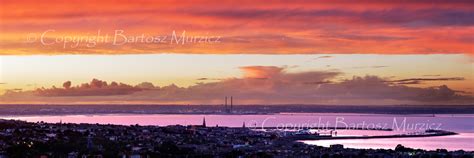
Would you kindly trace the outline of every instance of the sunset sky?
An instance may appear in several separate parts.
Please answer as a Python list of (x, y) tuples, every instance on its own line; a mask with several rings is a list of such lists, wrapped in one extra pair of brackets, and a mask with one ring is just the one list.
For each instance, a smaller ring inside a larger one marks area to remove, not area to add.
[(317, 1), (203, 1), (100, 1), (50, 1), (46, 2), (7, 0), (0, 0), (0, 104), (19, 103), (137, 103), (220, 104), (224, 96), (235, 95), (239, 104), (355, 104), (374, 105), (397, 104), (474, 104), (474, 2), (469, 0), (441, 0), (395, 1), (365, 0), (357, 3), (345, 0)]

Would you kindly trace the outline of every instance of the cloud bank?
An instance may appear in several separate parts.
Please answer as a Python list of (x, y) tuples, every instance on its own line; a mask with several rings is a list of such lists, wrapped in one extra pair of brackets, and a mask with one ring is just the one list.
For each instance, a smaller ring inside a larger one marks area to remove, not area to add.
[(244, 73), (242, 78), (228, 78), (205, 83), (200, 82), (193, 86), (187, 87), (179, 87), (173, 84), (161, 87), (145, 82), (135, 85), (113, 82), (109, 83), (94, 78), (90, 83), (86, 83), (74, 86), (68, 81), (64, 82), (62, 88), (42, 88), (30, 91), (9, 91), (0, 97), (2, 103), (122, 103), (187, 104), (221, 104), (224, 96), (234, 96), (236, 104), (341, 104), (348, 105), (352, 104), (365, 105), (404, 104), (472, 104), (474, 100), (473, 96), (451, 89), (444, 85), (429, 88), (409, 87), (402, 83), (413, 81), (452, 80), (457, 80), (461, 78), (424, 79), (418, 78), (396, 81), (392, 81), (376, 76), (354, 77), (350, 79), (341, 80), (337, 78), (343, 73), (334, 71), (287, 72), (287, 68), (272, 66), (247, 66), (238, 68)]
[(50, 88), (41, 88), (34, 91), (35, 94), (39, 96), (53, 97), (62, 96), (100, 96), (121, 95), (125, 95), (129, 94), (146, 89), (146, 83), (143, 83), (136, 86), (133, 86), (122, 83), (112, 82), (109, 85), (106, 81), (102, 81), (97, 79), (93, 79), (90, 83), (84, 83), (75, 87), (71, 87), (72, 82), (68, 81), (63, 83), (63, 88), (58, 88), (54, 87)]

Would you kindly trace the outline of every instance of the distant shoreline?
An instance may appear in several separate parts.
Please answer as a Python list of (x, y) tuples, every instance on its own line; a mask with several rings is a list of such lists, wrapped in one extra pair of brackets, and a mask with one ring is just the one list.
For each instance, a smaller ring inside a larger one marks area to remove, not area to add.
[[(286, 113), (230, 113), (232, 114), (224, 113), (136, 113), (131, 112), (127, 113), (71, 113), (49, 114), (0, 114), (0, 117), (32, 117), (65, 116), (110, 116), (131, 115), (245, 115), (289, 115)], [(466, 115), (474, 115), (474, 113), (470, 114), (462, 113), (438, 114), (433, 115), (423, 114), (394, 114), (372, 113), (347, 113), (343, 112), (339, 113), (332, 113), (334, 112), (328, 113), (295, 113), (290, 114), (293, 115), (297, 115), (312, 114), (312, 116), (335, 116), (333, 115), (342, 116), (381, 116), (390, 117), (394, 116), (413, 117), (437, 117), (449, 115), (453, 115), (450, 117), (462, 117)], [(468, 117), (474, 117), (474, 116), (465, 116)]]
[(99, 105), (81, 104), (55, 105), (33, 104), (0, 104), (0, 116), (14, 116), (37, 115), (87, 115), (120, 114), (190, 114), (194, 115), (198, 114), (203, 115), (258, 115), (281, 114), (290, 114), (295, 113), (299, 114), (310, 113), (332, 113), (339, 114), (343, 113), (362, 114), (406, 115), (423, 115), (428, 117), (440, 114), (447, 115), (474, 114), (474, 105), (431, 105), (433, 106), (409, 105), (365, 106), (347, 105), (302, 105), (298, 104), (290, 105), (236, 105), (231, 109), (225, 109), (224, 105), (148, 105), (130, 104), (126, 105), (120, 104), (116, 105), (112, 104), (103, 104)]

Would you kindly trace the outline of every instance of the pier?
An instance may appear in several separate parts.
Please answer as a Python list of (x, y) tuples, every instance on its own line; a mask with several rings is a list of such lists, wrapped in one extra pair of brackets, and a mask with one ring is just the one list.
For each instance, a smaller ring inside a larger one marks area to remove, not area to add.
[(420, 134), (403, 134), (387, 135), (367, 136), (342, 136), (322, 135), (311, 134), (299, 135), (292, 135), (287, 137), (287, 138), (297, 140), (322, 140), (343, 139), (370, 139), (391, 138), (407, 138), (424, 137), (445, 136), (453, 135), (457, 135), (458, 133), (453, 132), (449, 131), (439, 130), (426, 130), (424, 133)]

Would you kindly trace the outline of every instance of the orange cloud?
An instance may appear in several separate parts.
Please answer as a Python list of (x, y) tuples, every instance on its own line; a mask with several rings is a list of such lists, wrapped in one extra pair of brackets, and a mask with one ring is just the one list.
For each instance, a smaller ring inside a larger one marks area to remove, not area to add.
[(244, 77), (247, 78), (266, 79), (274, 77), (282, 73), (283, 68), (278, 67), (274, 66), (248, 66), (244, 67), (240, 67), (240, 68), (244, 73)]
[[(34, 1), (21, 1), (5, 0), (1, 2), (0, 27), (0, 54), (6, 55), (59, 54), (128, 54), (151, 53), (191, 53), (232, 54), (236, 53), (253, 54), (290, 54), (343, 53), (402, 54), (442, 54), (455, 53), (474, 54), (472, 47), (474, 27), (473, 13), (474, 5), (472, 1), (454, 0), (389, 2), (385, 1), (367, 0), (356, 2), (345, 0), (294, 1), (290, 3), (282, 1), (260, 2), (243, 0), (238, 2), (207, 0), (196, 2), (188, 2), (169, 0), (157, 1), (143, 1), (131, 3), (127, 1), (48, 1), (48, 3), (38, 3)], [(84, 37), (93, 37), (99, 30), (104, 34), (109, 34), (111, 39), (117, 30), (123, 30), (125, 35), (134, 37), (141, 36), (167, 36), (166, 43), (156, 42), (151, 43), (134, 41), (123, 45), (114, 45), (108, 42), (91, 45), (87, 42), (71, 43), (58, 42), (46, 45), (40, 42), (41, 34), (51, 29), (56, 31), (46, 34), (44, 38), (51, 42), (65, 36)], [(190, 42), (184, 45), (170, 44), (173, 30), (180, 33), (185, 30), (188, 36), (221, 36), (219, 43), (203, 42)]]

